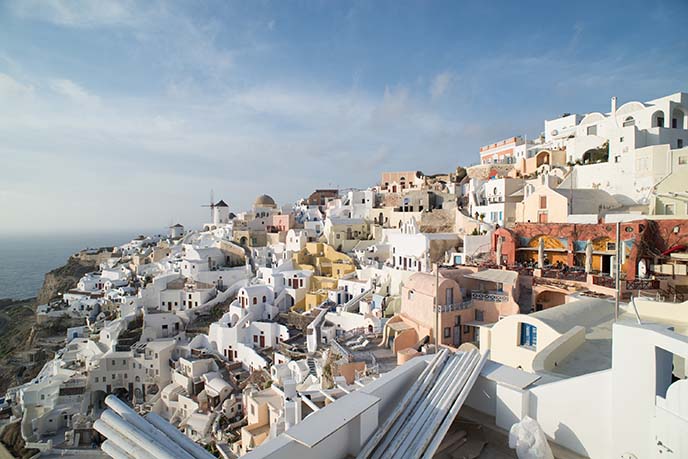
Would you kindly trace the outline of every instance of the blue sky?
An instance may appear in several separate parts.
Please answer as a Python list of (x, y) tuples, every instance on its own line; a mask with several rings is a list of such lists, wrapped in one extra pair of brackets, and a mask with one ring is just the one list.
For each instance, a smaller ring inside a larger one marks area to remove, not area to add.
[(182, 2), (87, 0), (5, 0), (0, 7), (0, 233), (89, 231), (160, 228), (173, 221), (196, 227), (206, 220), (205, 204), (211, 188), (235, 210), (245, 209), (258, 194), (267, 193), (283, 204), (308, 195), (315, 187), (364, 187), (374, 184), (383, 170), (419, 169), (432, 174), (477, 162), (479, 146), (513, 135), (538, 136), (545, 120), (567, 112), (607, 111), (611, 95), (621, 101), (650, 99), (688, 89), (688, 40), (684, 40), (680, 18), (688, 18), (688, 3), (681, 1), (576, 2), (564, 8), (552, 2), (366, 1), (250, 1)]

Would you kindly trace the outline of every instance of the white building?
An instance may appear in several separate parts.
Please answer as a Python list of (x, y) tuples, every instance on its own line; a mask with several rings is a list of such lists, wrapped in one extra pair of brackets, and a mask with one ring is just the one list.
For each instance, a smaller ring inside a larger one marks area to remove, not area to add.
[(429, 272), (433, 261), (444, 260), (444, 253), (451, 248), (453, 249), (459, 242), (457, 234), (451, 233), (421, 233), (415, 220), (411, 218), (398, 229), (384, 229), (383, 243), (389, 244), (390, 258), (388, 262), (393, 269), (421, 272)]

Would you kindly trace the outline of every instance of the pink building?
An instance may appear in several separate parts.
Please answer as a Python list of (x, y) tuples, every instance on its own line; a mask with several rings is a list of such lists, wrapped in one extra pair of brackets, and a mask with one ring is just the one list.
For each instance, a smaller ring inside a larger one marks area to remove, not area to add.
[(416, 273), (410, 277), (406, 284), (402, 288), (402, 294), (400, 314), (390, 319), (388, 327), (395, 335), (390, 336), (392, 349), (396, 352), (409, 347), (413, 346), (426, 336), (430, 337), (430, 342), (435, 342), (435, 292), (439, 292), (439, 319), (440, 341), (442, 345), (456, 347), (465, 342), (470, 342), (474, 340), (473, 329), (464, 324), (474, 320), (474, 313), (470, 302), (464, 301), (461, 289), (458, 283), (453, 279), (440, 275), (437, 290), (435, 275), (430, 273)]
[(272, 225), (274, 230), (280, 232), (286, 232), (290, 229), (294, 228), (294, 217), (292, 213), (288, 214), (272, 215)]

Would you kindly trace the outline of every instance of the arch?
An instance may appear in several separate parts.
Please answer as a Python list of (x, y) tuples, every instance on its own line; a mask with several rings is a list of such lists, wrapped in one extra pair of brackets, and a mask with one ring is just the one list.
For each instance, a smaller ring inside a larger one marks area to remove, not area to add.
[(625, 115), (631, 113), (644, 109), (645, 105), (643, 103), (636, 101), (632, 101), (624, 104), (618, 108), (616, 112), (617, 116)]
[(535, 155), (536, 161), (536, 167), (538, 167), (544, 164), (550, 164), (551, 152), (548, 150), (543, 150), (539, 152)]
[(688, 129), (688, 116), (685, 110), (678, 106), (673, 108), (671, 116), (671, 128), (678, 129)]
[(651, 121), (651, 126), (654, 127), (665, 127), (665, 116), (664, 111), (660, 110), (658, 110), (653, 113)]
[(623, 127), (628, 127), (635, 126), (636, 122), (634, 117), (633, 116), (629, 116), (625, 118), (622, 124)]
[(539, 245), (540, 238), (544, 240), (544, 244), (545, 250), (550, 249), (566, 249), (565, 244), (559, 239), (555, 237), (547, 235), (541, 234), (531, 238), (528, 244), (528, 247), (537, 248)]
[(247, 245), (247, 237), (243, 236), (240, 239), (240, 245), (245, 246)]
[(609, 145), (606, 141), (604, 144), (598, 147), (587, 150), (583, 155), (583, 164), (589, 164), (601, 162), (607, 162), (609, 157)]
[(604, 115), (598, 112), (594, 112), (587, 115), (582, 119), (579, 125), (581, 126), (594, 123), (598, 121), (606, 119)]

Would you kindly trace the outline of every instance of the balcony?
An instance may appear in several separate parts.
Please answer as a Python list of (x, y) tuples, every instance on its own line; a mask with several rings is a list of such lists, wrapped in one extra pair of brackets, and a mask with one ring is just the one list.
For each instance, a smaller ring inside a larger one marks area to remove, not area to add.
[(472, 307), (472, 301), (468, 300), (470, 301), (465, 301), (460, 303), (456, 303), (436, 306), (433, 308), (433, 312), (436, 313), (439, 311), (441, 313), (464, 310), (468, 309)]
[(479, 301), (493, 302), (497, 303), (502, 302), (509, 302), (509, 295), (501, 292), (472, 292), (471, 296), (472, 300)]
[(659, 289), (660, 285), (658, 280), (652, 279), (635, 279), (631, 280), (626, 280), (626, 290), (654, 290)]
[(593, 276), (593, 284), (596, 285), (609, 288), (615, 288), (615, 279), (610, 276), (597, 275)]

